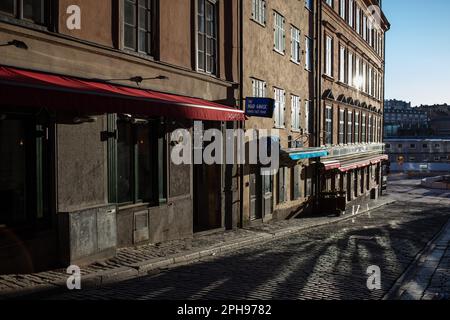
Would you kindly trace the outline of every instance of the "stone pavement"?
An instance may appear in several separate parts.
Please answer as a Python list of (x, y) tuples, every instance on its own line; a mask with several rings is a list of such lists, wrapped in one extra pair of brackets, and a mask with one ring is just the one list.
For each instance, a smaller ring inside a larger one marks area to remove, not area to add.
[(439, 235), (431, 242), (420, 256), (404, 275), (392, 292), (387, 298), (405, 300), (450, 300), (450, 222), (448, 222)]
[[(81, 273), (83, 281), (83, 288), (95, 287), (151, 274), (162, 268), (190, 263), (206, 257), (210, 257), (276, 239), (285, 237), (300, 231), (357, 217), (356, 216), (312, 216), (260, 225), (248, 228), (200, 236), (185, 240), (175, 241), (155, 245), (151, 244), (132, 248), (119, 249), (116, 257), (100, 263), (96, 263), (82, 268)], [(13, 297), (55, 290), (66, 290), (66, 281), (69, 276), (63, 268), (46, 272), (22, 275), (0, 275), (0, 298)], [(384, 197), (372, 203), (367, 207), (371, 210), (393, 202), (392, 198)], [(363, 208), (358, 214), (365, 214), (367, 208)]]
[[(261, 300), (294, 300), (299, 299), (354, 300), (381, 299), (390, 289), (426, 246), (430, 239), (434, 238), (450, 218), (450, 207), (439, 204), (417, 203), (411, 206), (406, 199), (349, 219), (321, 226), (297, 231), (285, 236), (227, 252), (221, 252), (214, 256), (205, 257), (193, 263), (164, 269), (155, 270), (153, 274), (95, 288), (84, 288), (82, 278), (82, 289), (57, 293), (35, 295), (33, 298), (47, 300), (107, 300), (111, 299), (132, 300)], [(368, 288), (369, 277), (368, 270), (375, 265), (380, 268), (380, 288)]]

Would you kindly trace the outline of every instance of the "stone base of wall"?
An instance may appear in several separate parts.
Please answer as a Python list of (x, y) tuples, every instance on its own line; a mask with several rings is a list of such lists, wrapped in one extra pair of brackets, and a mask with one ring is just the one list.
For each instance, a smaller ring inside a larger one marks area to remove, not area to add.
[(117, 231), (116, 214), (117, 210), (115, 205), (109, 205), (73, 212), (58, 214), (59, 234), (59, 243), (61, 262), (65, 265), (85, 265), (93, 262), (111, 258), (115, 256), (117, 247)]

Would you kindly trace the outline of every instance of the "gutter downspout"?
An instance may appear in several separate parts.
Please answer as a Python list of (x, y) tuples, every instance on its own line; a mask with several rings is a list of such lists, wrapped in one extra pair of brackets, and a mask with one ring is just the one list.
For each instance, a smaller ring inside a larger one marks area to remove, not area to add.
[[(316, 57), (315, 67), (316, 81), (314, 88), (315, 102), (316, 102), (315, 107), (316, 110), (315, 115), (315, 147), (320, 147), (321, 137), (321, 108), (322, 100), (321, 96), (322, 86), (321, 87), (322, 82), (321, 71), (322, 61), (321, 56), (322, 58), (322, 0), (318, 0), (317, 3), (315, 15), (316, 19), (315, 31), (316, 35), (316, 49), (315, 53)], [(317, 209), (318, 205), (320, 189), (320, 174), (319, 170), (318, 161), (316, 161), (315, 172), (315, 208)]]
[[(243, 88), (244, 81), (243, 70), (243, 26), (244, 21), (243, 20), (243, 0), (238, 0), (239, 2), (238, 6), (239, 24), (239, 52), (238, 56), (239, 62), (239, 96), (240, 106), (243, 110), (244, 99)], [(241, 228), (243, 228), (244, 192), (244, 165), (239, 163), (240, 187), (239, 193), (240, 201), (240, 207), (239, 211), (240, 211), (239, 223)], [(240, 121), (238, 125), (239, 129), (245, 130), (245, 122)]]

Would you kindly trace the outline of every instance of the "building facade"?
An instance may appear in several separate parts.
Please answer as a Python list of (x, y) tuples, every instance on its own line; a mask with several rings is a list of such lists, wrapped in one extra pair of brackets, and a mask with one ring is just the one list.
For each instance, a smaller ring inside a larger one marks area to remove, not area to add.
[[(242, 96), (247, 99), (252, 98), (273, 98), (274, 106), (273, 118), (249, 117), (245, 124), (246, 131), (253, 130), (256, 139), (260, 138), (261, 129), (276, 131), (279, 136), (280, 149), (285, 155), (294, 150), (299, 153), (305, 153), (314, 146), (312, 121), (313, 113), (315, 66), (314, 64), (316, 1), (251, 0), (253, 1), (243, 1), (242, 76)], [(254, 165), (243, 166), (243, 209), (242, 216), (243, 226), (259, 221), (268, 221), (274, 218), (280, 219), (295, 215), (304, 210), (305, 205), (312, 195), (312, 178), (313, 174), (309, 159), (292, 161), (288, 157), (280, 166), (280, 170), (274, 175), (262, 175), (260, 166)]]
[(430, 133), (430, 120), (428, 112), (420, 108), (415, 108), (411, 107), (411, 103), (395, 100), (385, 100), (384, 119), (384, 135), (386, 138), (390, 137), (401, 136), (424, 135)]
[[(239, 214), (238, 183), (233, 167), (218, 165), (174, 165), (170, 160), (170, 153), (176, 145), (171, 139), (171, 132), (180, 128), (192, 133), (195, 120), (203, 120), (203, 129), (215, 128), (219, 132), (244, 118), (239, 106), (238, 1), (204, 0), (195, 1), (175, 0), (168, 1), (106, 0), (98, 1), (38, 0), (34, 1), (10, 0), (0, 4), (0, 153), (0, 262), (1, 272), (30, 272), (58, 265), (82, 264), (114, 256), (117, 248), (191, 237), (194, 232), (237, 227)], [(195, 145), (195, 149), (201, 151), (205, 145)]]
[(318, 191), (326, 210), (331, 208), (339, 211), (352, 210), (354, 205), (359, 205), (379, 196), (381, 189), (382, 163), (385, 159), (382, 138), (384, 103), (385, 35), (391, 26), (384, 15), (379, 2), (374, 0), (327, 0), (321, 2), (320, 61), (321, 73), (317, 80), (319, 89), (317, 124), (320, 128), (317, 139), (318, 144), (328, 149), (329, 155), (321, 159), (322, 169), (318, 175)]
[(386, 146), (386, 151), (389, 155), (390, 171), (397, 172), (448, 173), (450, 170), (450, 138), (446, 137), (390, 137), (385, 140)]

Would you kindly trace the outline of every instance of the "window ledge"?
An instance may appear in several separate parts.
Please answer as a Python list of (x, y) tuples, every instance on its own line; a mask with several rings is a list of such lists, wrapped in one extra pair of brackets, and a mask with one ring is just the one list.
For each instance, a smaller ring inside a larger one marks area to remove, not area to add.
[(251, 17), (250, 20), (254, 22), (260, 26), (264, 28), (266, 27), (266, 24), (264, 23), (262, 23), (254, 18), (255, 17)]
[(278, 54), (284, 56), (285, 56), (285, 51), (281, 51), (275, 48), (273, 48), (273, 51)]

